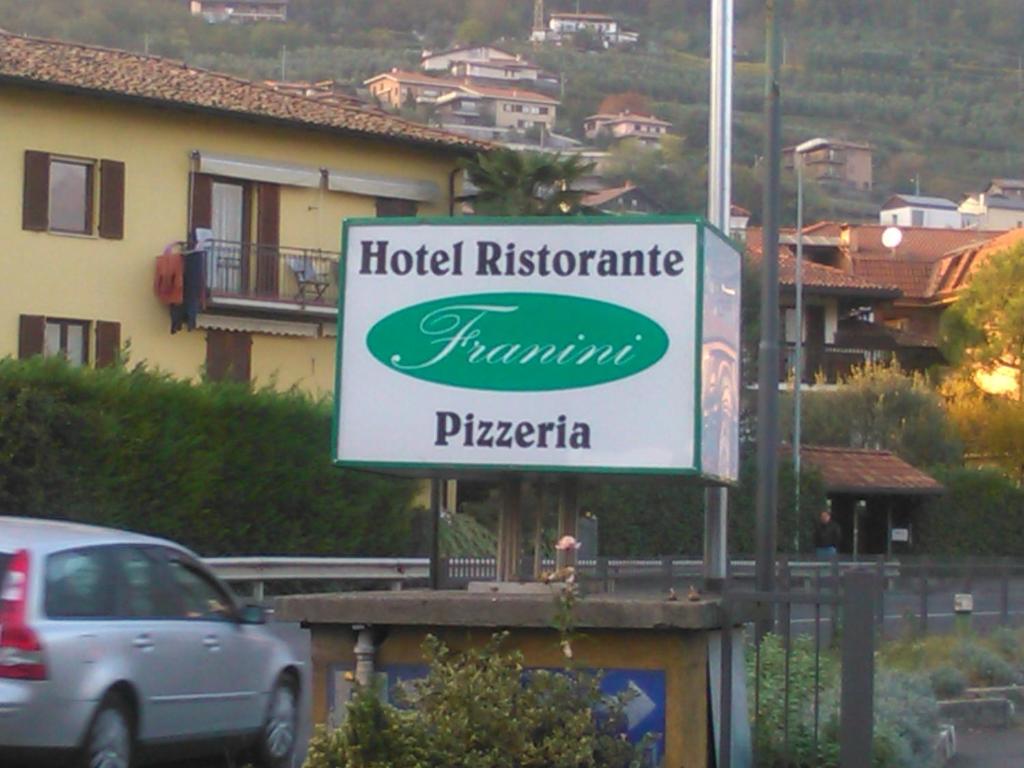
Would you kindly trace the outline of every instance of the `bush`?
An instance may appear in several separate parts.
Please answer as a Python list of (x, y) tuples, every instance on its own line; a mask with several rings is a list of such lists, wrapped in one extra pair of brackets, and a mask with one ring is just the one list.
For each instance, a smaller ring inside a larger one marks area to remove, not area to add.
[(575, 673), (535, 670), (524, 675), (522, 654), (500, 650), (500, 634), (485, 648), (458, 655), (436, 639), (429, 637), (422, 649), (430, 667), (427, 676), (400, 692), (404, 709), (380, 702), (380, 692), (359, 691), (349, 704), (345, 723), (336, 731), (320, 727), (311, 742), (305, 768), (382, 768), (393, 766), (408, 768), (523, 768), (637, 768), (645, 745), (631, 745), (623, 739), (625, 696), (602, 702), (596, 677)]
[(327, 402), (314, 402), (299, 392), (280, 393), (227, 383), (192, 384), (141, 368), (73, 369), (60, 360), (37, 358), (25, 362), (0, 358), (0, 514), (60, 518), (125, 528), (175, 539), (206, 556), (229, 554), (405, 554), (410, 535), (409, 504), (415, 487), (408, 482), (339, 470), (330, 461), (331, 410)]
[(952, 653), (952, 662), (964, 670), (971, 684), (978, 686), (1003, 686), (1015, 684), (1019, 678), (1013, 666), (997, 653), (989, 648), (972, 641), (967, 641), (957, 646)]
[(930, 677), (931, 686), (936, 696), (943, 698), (955, 698), (961, 695), (969, 685), (966, 675), (959, 669), (951, 666), (942, 666), (932, 671)]
[(1014, 664), (1020, 663), (1024, 658), (1022, 658), (1022, 638), (1020, 634), (1007, 627), (999, 627), (990, 634), (989, 641), (995, 649), (998, 652), (1008, 661)]

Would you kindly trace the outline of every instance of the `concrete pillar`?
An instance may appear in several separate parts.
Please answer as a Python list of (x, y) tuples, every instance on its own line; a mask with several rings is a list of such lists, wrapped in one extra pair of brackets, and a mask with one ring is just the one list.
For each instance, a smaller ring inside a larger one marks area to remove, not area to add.
[(357, 641), (354, 647), (354, 653), (356, 661), (355, 668), (355, 679), (358, 684), (366, 688), (371, 685), (375, 668), (375, 646), (372, 628), (364, 625), (358, 625), (354, 627), (357, 633)]

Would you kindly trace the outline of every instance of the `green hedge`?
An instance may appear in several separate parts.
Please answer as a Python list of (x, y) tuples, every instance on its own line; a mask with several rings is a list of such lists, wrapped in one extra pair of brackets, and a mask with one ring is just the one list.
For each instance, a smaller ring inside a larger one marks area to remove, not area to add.
[(190, 384), (141, 368), (75, 369), (56, 359), (36, 359), (26, 362), (4, 359), (0, 361), (0, 514), (64, 518), (130, 529), (172, 538), (207, 556), (233, 554), (386, 555), (407, 553), (413, 531), (409, 508), (414, 488), (410, 482), (338, 470), (330, 462), (330, 408), (299, 393), (276, 393), (228, 383)]
[(915, 552), (937, 556), (1020, 556), (1024, 551), (1024, 490), (997, 470), (968, 468), (940, 469), (931, 472), (946, 486), (946, 494), (928, 502), (919, 516), (920, 524)]

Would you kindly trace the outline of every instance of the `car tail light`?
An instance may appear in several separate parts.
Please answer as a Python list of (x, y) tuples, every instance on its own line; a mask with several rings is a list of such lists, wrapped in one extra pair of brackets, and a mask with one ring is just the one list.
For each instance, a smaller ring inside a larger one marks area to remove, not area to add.
[(9, 561), (6, 575), (0, 587), (0, 678), (35, 680), (45, 680), (47, 675), (42, 646), (36, 633), (27, 625), (29, 574), (29, 553), (21, 549)]

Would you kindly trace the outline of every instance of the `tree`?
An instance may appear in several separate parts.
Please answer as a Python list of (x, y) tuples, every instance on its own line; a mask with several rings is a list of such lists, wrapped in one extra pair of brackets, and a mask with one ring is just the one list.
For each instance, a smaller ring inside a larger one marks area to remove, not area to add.
[(575, 156), (565, 157), (538, 152), (516, 152), (505, 148), (488, 153), (482, 153), (462, 163), (470, 181), (478, 190), (474, 207), (477, 214), (505, 216), (546, 215), (571, 215), (579, 212), (582, 192), (574, 188), (580, 179), (593, 168), (593, 164)]
[[(923, 466), (959, 463), (962, 458), (962, 445), (955, 426), (944, 411), (942, 399), (920, 374), (907, 374), (895, 366), (869, 366), (856, 370), (838, 389), (805, 391), (803, 395), (802, 414), (802, 442), (813, 444), (891, 450), (912, 464)], [(792, 396), (788, 394), (779, 398), (783, 436), (792, 432)]]
[(968, 287), (959, 295), (955, 304), (943, 314), (941, 329), (943, 350), (951, 361), (982, 376), (988, 374), (991, 378), (986, 389), (1001, 388), (1015, 392), (1016, 399), (1024, 404), (1024, 240), (1010, 249), (993, 254), (975, 273)]

